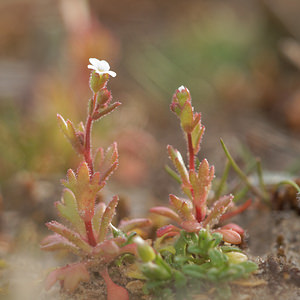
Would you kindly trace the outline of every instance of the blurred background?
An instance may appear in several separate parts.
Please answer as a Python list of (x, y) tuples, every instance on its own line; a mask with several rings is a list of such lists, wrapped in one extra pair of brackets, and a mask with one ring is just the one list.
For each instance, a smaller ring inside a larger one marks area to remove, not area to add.
[(0, 209), (1, 231), (0, 254), (14, 253), (22, 245), (37, 245), (45, 230), (43, 223), (56, 215), (52, 204), (60, 198), (60, 182), (68, 168), (76, 168), (80, 160), (74, 153), (56, 124), (56, 112), (76, 123), (85, 119), (87, 102), (91, 94), (88, 85), (89, 71), (87, 67), (89, 57), (107, 60), (118, 75), (108, 83), (114, 98), (123, 104), (117, 111), (94, 126), (93, 138), (95, 146), (108, 146), (113, 140), (118, 142), (120, 154), (120, 167), (111, 179), (105, 194), (119, 193), (124, 199), (124, 206), (132, 216), (144, 214), (155, 203), (167, 202), (168, 194), (178, 188), (164, 171), (164, 166), (167, 162), (166, 145), (170, 143), (185, 153), (185, 146), (176, 117), (168, 109), (173, 92), (181, 85), (187, 86), (191, 92), (195, 109), (202, 112), (202, 121), (206, 128), (200, 158), (206, 157), (216, 168), (216, 175), (222, 175), (225, 158), (219, 142), (221, 136), (237, 161), (244, 165), (257, 156), (261, 158), (264, 172), (297, 176), (300, 169), (300, 2), (296, 0), (255, 0), (251, 1), (233, 0), (226, 1), (172, 0), (109, 0), (0, 0)]

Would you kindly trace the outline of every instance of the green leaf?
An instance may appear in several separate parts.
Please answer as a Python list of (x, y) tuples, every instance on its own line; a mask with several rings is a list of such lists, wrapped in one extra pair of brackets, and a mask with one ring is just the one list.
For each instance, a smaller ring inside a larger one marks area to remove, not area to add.
[(239, 266), (242, 266), (244, 269), (246, 273), (251, 273), (257, 270), (258, 269), (258, 265), (255, 263), (251, 261), (247, 261), (240, 263)]
[(190, 102), (186, 102), (183, 107), (181, 111), (180, 118), (181, 122), (181, 126), (184, 132), (185, 131), (187, 133), (191, 133), (194, 127), (193, 110), (193, 109)]
[(174, 209), (183, 221), (195, 221), (195, 218), (192, 212), (192, 205), (186, 200), (181, 199), (172, 194), (170, 194), (169, 197), (169, 202), (170, 204)]
[(59, 215), (71, 223), (74, 228), (79, 233), (83, 236), (85, 237), (86, 235), (85, 227), (84, 223), (79, 214), (77, 206), (76, 199), (72, 191), (68, 189), (64, 189), (61, 200), (60, 202), (56, 202), (55, 205), (59, 213)]
[(99, 232), (102, 218), (104, 212), (106, 207), (105, 203), (101, 202), (95, 205), (94, 215), (92, 220), (93, 228), (96, 231), (94, 232)]
[(214, 266), (223, 267), (228, 261), (228, 257), (219, 250), (215, 248), (208, 250), (208, 254), (211, 262)]
[(207, 269), (202, 267), (198, 265), (186, 265), (182, 267), (182, 270), (185, 274), (195, 278), (202, 279), (206, 279), (207, 277), (206, 275)]
[(171, 274), (169, 272), (165, 267), (152, 262), (146, 262), (148, 263), (143, 263), (141, 266), (141, 270), (144, 275), (148, 278), (152, 280), (167, 280), (171, 278)]
[(194, 153), (196, 156), (200, 149), (200, 146), (201, 140), (205, 130), (205, 127), (201, 125), (200, 120), (197, 125), (194, 128), (191, 134), (192, 136), (192, 143), (194, 151)]
[(77, 133), (72, 122), (69, 120), (65, 121), (63, 117), (61, 115), (57, 114), (57, 118), (59, 126), (63, 132), (64, 134), (71, 144), (76, 152), (82, 155), (84, 150), (83, 141), (79, 133)]
[(224, 253), (227, 252), (242, 252), (242, 250), (240, 248), (232, 246), (222, 246), (220, 247)]
[(109, 228), (109, 226), (112, 221), (113, 217), (115, 213), (115, 210), (119, 200), (118, 196), (114, 196), (112, 200), (110, 201), (105, 210), (102, 217), (100, 228), (98, 236), (98, 242), (100, 242), (104, 241)]
[(95, 200), (98, 192), (104, 187), (105, 183), (100, 183), (100, 174), (97, 172), (90, 176), (90, 171), (88, 166), (86, 162), (82, 162), (77, 171), (77, 178), (74, 172), (70, 169), (67, 174), (67, 180), (63, 180), (62, 183), (73, 192), (75, 196), (80, 217), (85, 221), (91, 221), (94, 215), (95, 204)]
[(188, 186), (190, 185), (189, 181), (188, 172), (186, 168), (185, 164), (181, 155), (179, 151), (178, 150), (173, 148), (172, 146), (168, 145), (167, 148), (169, 156), (174, 166), (178, 172), (180, 176), (181, 180), (183, 186)]

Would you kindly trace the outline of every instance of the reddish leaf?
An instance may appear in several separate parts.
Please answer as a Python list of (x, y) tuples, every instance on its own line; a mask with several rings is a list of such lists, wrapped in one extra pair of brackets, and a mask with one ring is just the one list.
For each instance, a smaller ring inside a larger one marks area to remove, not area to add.
[(71, 293), (74, 292), (77, 287), (81, 281), (85, 282), (89, 282), (90, 276), (88, 272), (84, 263), (74, 263), (76, 264), (68, 265), (67, 266), (57, 269), (56, 269), (50, 273), (46, 279), (45, 283), (45, 287), (47, 291), (48, 290), (58, 281), (59, 281), (63, 282), (63, 286), (66, 291)]
[(104, 271), (103, 271), (100, 273), (104, 280), (106, 284), (107, 290), (107, 300), (129, 300), (129, 294), (127, 290), (123, 287), (119, 286), (112, 281), (109, 275), (107, 268), (105, 268)]
[(216, 229), (215, 232), (218, 232), (222, 234), (223, 236), (223, 240), (226, 242), (233, 244), (240, 244), (242, 241), (241, 237), (237, 232), (230, 229), (223, 229), (219, 228), (221, 229)]
[(45, 224), (51, 230), (60, 235), (64, 237), (72, 243), (78, 247), (82, 250), (87, 253), (91, 253), (92, 249), (92, 247), (86, 242), (85, 242), (79, 234), (73, 231), (61, 224), (55, 221), (52, 221)]
[[(180, 233), (180, 229), (177, 227), (173, 225), (167, 225), (165, 226), (164, 226), (158, 229), (156, 233), (157, 237), (162, 237), (164, 235), (168, 234), (168, 236), (172, 236), (177, 235)], [(172, 235), (169, 235), (170, 234)]]
[(158, 206), (159, 207), (154, 207), (150, 209), (151, 214), (152, 213), (159, 214), (159, 215), (167, 217), (179, 223), (181, 222), (181, 219), (178, 214), (171, 209), (166, 207)]
[(239, 225), (232, 223), (228, 223), (230, 224), (227, 224), (221, 227), (221, 229), (228, 229), (232, 230), (236, 232), (241, 236), (245, 235), (244, 234), (244, 229), (239, 226)]
[(43, 250), (47, 251), (66, 250), (67, 250), (79, 256), (83, 254), (77, 246), (76, 246), (67, 239), (62, 236), (58, 234), (53, 234), (44, 238), (40, 244), (40, 248)]
[(126, 233), (136, 228), (146, 227), (151, 225), (152, 223), (153, 222), (149, 219), (145, 218), (135, 218), (137, 219), (127, 220), (122, 220), (119, 225), (118, 228), (124, 232), (126, 232)]

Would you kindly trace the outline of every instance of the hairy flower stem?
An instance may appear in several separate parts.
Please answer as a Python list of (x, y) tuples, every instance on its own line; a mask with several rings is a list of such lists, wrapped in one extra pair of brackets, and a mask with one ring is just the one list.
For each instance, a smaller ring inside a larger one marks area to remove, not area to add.
[[(91, 154), (91, 130), (93, 121), (92, 114), (93, 116), (93, 111), (90, 115), (89, 113), (86, 123), (85, 138), (85, 147), (84, 154), (85, 160), (89, 167), (91, 174), (93, 174), (93, 164)], [(97, 94), (95, 94), (93, 100), (93, 107), (95, 107), (96, 98)]]
[[(91, 176), (94, 172), (93, 168), (93, 164), (91, 152), (91, 132), (93, 121), (93, 120), (92, 116), (94, 111), (88, 115), (86, 123), (85, 140), (85, 146), (84, 155), (86, 163), (87, 163), (90, 170), (90, 174)], [(91, 221), (85, 221), (86, 234), (87, 234), (89, 244), (92, 246), (96, 246), (97, 244), (94, 234), (92, 225)], [(95, 107), (96, 99), (97, 94), (94, 94), (93, 101), (93, 107)]]
[(92, 246), (95, 247), (97, 244), (94, 234), (92, 226), (92, 222), (90, 221), (85, 221), (85, 226), (88, 239), (88, 243)]
[(195, 159), (193, 146), (192, 141), (192, 137), (191, 133), (187, 133), (188, 145), (189, 161), (189, 170), (192, 171), (190, 170), (195, 170)]

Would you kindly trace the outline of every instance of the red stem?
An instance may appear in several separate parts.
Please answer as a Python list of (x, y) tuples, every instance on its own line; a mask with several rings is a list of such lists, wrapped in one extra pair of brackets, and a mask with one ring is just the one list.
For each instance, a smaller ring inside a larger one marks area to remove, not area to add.
[(85, 221), (85, 226), (88, 239), (88, 243), (92, 246), (95, 247), (97, 244), (94, 234), (92, 226), (92, 222), (90, 221)]
[[(85, 160), (88, 165), (91, 174), (93, 174), (94, 173), (93, 168), (93, 163), (91, 153), (91, 131), (93, 120), (92, 116), (94, 112), (94, 109), (93, 111), (90, 115), (89, 113), (86, 123), (85, 132), (85, 147), (84, 156)], [(97, 243), (95, 238), (91, 221), (85, 221), (85, 224), (86, 232), (89, 244), (93, 247), (97, 245)], [(96, 98), (97, 94), (95, 94), (93, 100), (93, 106), (95, 110), (95, 108)]]
[[(91, 155), (91, 131), (93, 120), (92, 116), (94, 112), (93, 110), (92, 114), (89, 115), (86, 122), (85, 137), (85, 149), (84, 154), (85, 160), (89, 167), (91, 174), (93, 174), (93, 163)], [(96, 98), (97, 94), (95, 94), (93, 100), (93, 107), (95, 107)]]
[(251, 198), (246, 201), (246, 202), (239, 206), (235, 209), (234, 210), (224, 214), (224, 215), (221, 216), (220, 221), (224, 221), (228, 219), (233, 217), (234, 216), (239, 214), (247, 209), (252, 203), (252, 202)]
[(189, 170), (195, 170), (195, 160), (194, 151), (192, 143), (192, 138), (191, 133), (187, 133), (188, 145), (189, 161)]

